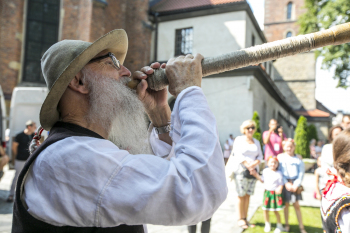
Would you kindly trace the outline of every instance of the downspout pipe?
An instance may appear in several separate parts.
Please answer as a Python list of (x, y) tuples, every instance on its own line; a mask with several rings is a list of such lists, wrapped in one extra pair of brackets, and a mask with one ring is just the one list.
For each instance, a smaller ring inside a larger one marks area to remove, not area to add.
[(154, 61), (157, 61), (157, 57), (158, 43), (158, 17), (159, 13), (157, 12), (150, 12), (150, 14), (154, 16), (155, 28), (155, 33), (154, 48)]

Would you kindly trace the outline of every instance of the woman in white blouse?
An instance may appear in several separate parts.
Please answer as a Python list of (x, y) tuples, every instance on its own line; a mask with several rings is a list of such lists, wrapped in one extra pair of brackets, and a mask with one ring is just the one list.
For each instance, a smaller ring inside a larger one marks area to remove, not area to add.
[(256, 125), (254, 121), (248, 120), (243, 122), (240, 128), (242, 133), (245, 135), (236, 137), (231, 154), (234, 154), (235, 168), (234, 168), (236, 188), (238, 195), (239, 217), (238, 224), (241, 228), (246, 229), (250, 226), (247, 220), (247, 215), (249, 204), (249, 200), (251, 195), (253, 195), (255, 186), (257, 180), (256, 178), (258, 174), (259, 170), (259, 166), (258, 166), (263, 158), (260, 142), (252, 137), (256, 129)]
[(343, 129), (340, 125), (335, 125), (337, 126), (333, 126), (329, 131), (328, 140), (329, 142), (330, 143), (323, 146), (321, 154), (321, 166), (324, 169), (332, 168), (333, 166), (333, 145), (332, 143), (333, 141), (336, 137)]

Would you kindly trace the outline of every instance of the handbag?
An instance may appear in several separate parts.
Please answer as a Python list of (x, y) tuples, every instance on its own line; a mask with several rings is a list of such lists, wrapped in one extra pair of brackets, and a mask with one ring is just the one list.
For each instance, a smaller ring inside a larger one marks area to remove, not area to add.
[(303, 186), (301, 184), (296, 191), (295, 193), (298, 195), (300, 195), (304, 190)]
[[(242, 165), (244, 170), (243, 173), (243, 177), (249, 179), (256, 179), (256, 177), (255, 177), (252, 175), (251, 175), (249, 170), (243, 165)], [(256, 171), (258, 170), (256, 169), (255, 169)]]
[[(241, 165), (243, 168), (243, 177), (249, 179), (256, 179), (256, 177), (255, 177), (252, 175), (251, 175), (249, 170), (242, 164)], [(257, 159), (259, 155), (257, 155), (255, 159), (255, 160)], [(258, 171), (257, 169), (254, 170)]]

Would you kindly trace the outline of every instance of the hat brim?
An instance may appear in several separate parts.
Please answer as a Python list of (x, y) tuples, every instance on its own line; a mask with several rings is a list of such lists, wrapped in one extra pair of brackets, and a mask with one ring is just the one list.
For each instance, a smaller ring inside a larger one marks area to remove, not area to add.
[(93, 58), (102, 51), (106, 50), (115, 54), (116, 57), (122, 65), (125, 59), (128, 47), (128, 40), (126, 32), (122, 29), (117, 29), (108, 33), (97, 40), (79, 54), (67, 67), (62, 73), (53, 85), (48, 94), (41, 108), (40, 113), (40, 124), (44, 129), (49, 131), (52, 127), (59, 119), (59, 113), (57, 107), (60, 100), (67, 87), (76, 74)]

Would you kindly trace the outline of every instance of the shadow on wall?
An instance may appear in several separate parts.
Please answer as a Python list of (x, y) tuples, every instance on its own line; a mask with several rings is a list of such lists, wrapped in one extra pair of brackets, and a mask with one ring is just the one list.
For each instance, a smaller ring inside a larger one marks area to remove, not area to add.
[(286, 82), (283, 78), (283, 77), (273, 65), (273, 75), (271, 75), (276, 85), (280, 91), (284, 96), (286, 101), (292, 108), (293, 109), (297, 110), (302, 109), (304, 108), (302, 104), (290, 87), (289, 88), (288, 82)]

